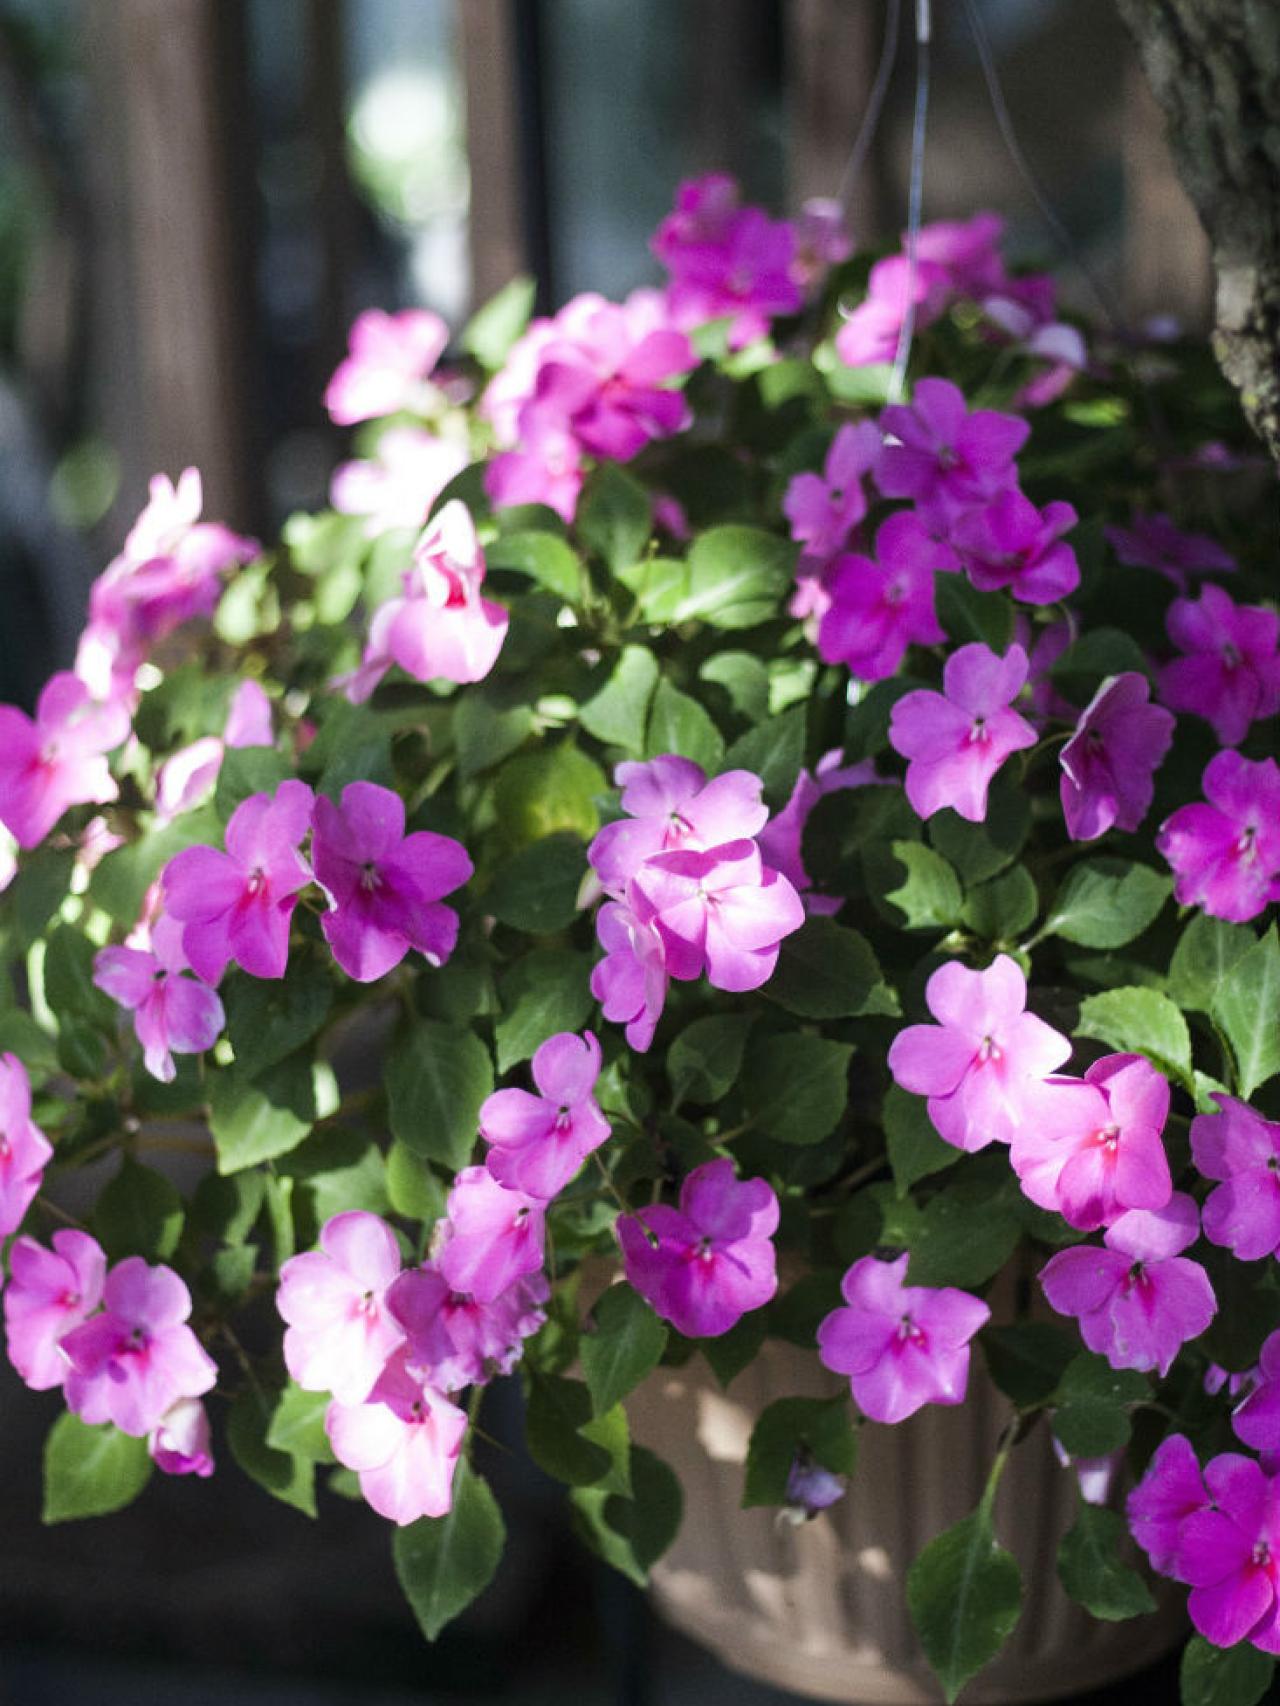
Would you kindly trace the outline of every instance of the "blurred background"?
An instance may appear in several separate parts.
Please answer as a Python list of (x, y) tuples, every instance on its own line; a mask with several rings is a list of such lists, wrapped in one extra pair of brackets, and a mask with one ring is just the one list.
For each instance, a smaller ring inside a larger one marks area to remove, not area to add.
[[(839, 187), (879, 56), (885, 0), (0, 0), (0, 698), (28, 703), (51, 668), (69, 662), (89, 582), (117, 548), (154, 472), (202, 468), (208, 516), (263, 534), (294, 508), (321, 504), (343, 445), (319, 401), (359, 308), (429, 304), (455, 325), (518, 270), (535, 275), (543, 309), (586, 287), (618, 294), (657, 275), (645, 245), (681, 177), (715, 168), (739, 174), (747, 196), (782, 212)], [(216, 1482), (166, 1481), (120, 1518), (46, 1532), (37, 1523), (39, 1446), (53, 1411), (5, 1374), (0, 1393), (0, 1706), (404, 1706), (409, 1701), (622, 1702), (777, 1703), (650, 1624), (638, 1595), (587, 1563), (560, 1526), (551, 1489), (519, 1458), (496, 1451), (488, 1469), (503, 1499), (514, 1547), (496, 1585), (437, 1650), (422, 1647), (392, 1579), (384, 1526), (366, 1510), (331, 1499), (319, 1525), (269, 1500), (224, 1460)], [(1135, 322), (1170, 312), (1193, 328), (1208, 314), (1206, 245), (1170, 169), (1155, 111), (1110, 0), (979, 0), (1019, 140), (1072, 239)], [(1055, 263), (1054, 241), (998, 127), (961, 8), (938, 5), (924, 216), (928, 220), (994, 207), (1008, 218), (1013, 254)], [(860, 242), (894, 243), (904, 223), (913, 61), (906, 28), (886, 110), (848, 209)], [(491, 1432), (513, 1435), (509, 1393), (494, 1398)]]

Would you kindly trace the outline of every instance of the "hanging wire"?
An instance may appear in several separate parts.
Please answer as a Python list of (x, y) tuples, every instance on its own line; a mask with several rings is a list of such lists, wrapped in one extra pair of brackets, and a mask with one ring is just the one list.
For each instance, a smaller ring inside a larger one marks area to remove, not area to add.
[(912, 131), (906, 255), (907, 260), (906, 301), (896, 349), (887, 400), (891, 403), (899, 403), (904, 393), (906, 374), (916, 323), (916, 288), (918, 268), (918, 242), (921, 225), (925, 146), (930, 74), (931, 0), (916, 0), (916, 69), (915, 102)]
[(889, 0), (886, 16), (885, 30), (878, 67), (861, 124), (837, 190), (837, 199), (846, 211), (877, 130), (896, 55), (900, 20), (901, 0)]

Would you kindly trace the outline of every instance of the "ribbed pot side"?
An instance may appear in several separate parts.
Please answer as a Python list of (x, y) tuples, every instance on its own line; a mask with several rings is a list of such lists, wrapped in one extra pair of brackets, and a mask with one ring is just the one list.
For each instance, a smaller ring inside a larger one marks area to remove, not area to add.
[[(897, 1427), (869, 1423), (861, 1429), (857, 1469), (845, 1499), (801, 1527), (780, 1521), (772, 1509), (740, 1509), (746, 1451), (754, 1421), (769, 1403), (782, 1396), (830, 1396), (848, 1386), (820, 1367), (814, 1354), (771, 1339), (754, 1362), (723, 1392), (700, 1357), (681, 1369), (659, 1369), (628, 1403), (634, 1436), (673, 1465), (685, 1490), (685, 1515), (677, 1541), (652, 1572), (654, 1598), (663, 1617), (744, 1675), (818, 1699), (890, 1706), (944, 1698), (920, 1652), (905, 1606), (905, 1577), (911, 1562), (932, 1538), (976, 1508), (1008, 1408), (974, 1356), (967, 1400), (959, 1407), (928, 1406)], [(961, 1695), (965, 1706), (999, 1706), (1070, 1697), (1139, 1669), (1169, 1650), (1183, 1632), (1183, 1610), (1175, 1594), (1148, 1616), (1121, 1623), (1098, 1623), (1068, 1599), (1055, 1573), (1057, 1543), (1075, 1517), (1076, 1478), (1059, 1467), (1043, 1425), (1012, 1452), (996, 1503), (996, 1535), (1019, 1559), (1025, 1593), (1019, 1626), (1004, 1652)]]

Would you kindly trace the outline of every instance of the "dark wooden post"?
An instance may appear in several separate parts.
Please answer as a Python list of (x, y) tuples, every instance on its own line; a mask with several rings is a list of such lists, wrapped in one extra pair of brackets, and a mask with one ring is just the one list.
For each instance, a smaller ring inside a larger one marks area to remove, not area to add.
[(472, 301), (477, 306), (528, 265), (521, 211), (513, 15), (509, 0), (467, 0), (458, 8), (466, 106), (466, 131), (470, 176), (470, 244)]
[[(789, 0), (785, 8), (791, 143), (791, 197), (796, 206), (807, 197), (837, 195), (870, 93), (879, 53), (884, 10), (882, 5), (850, 4), (848, 0)], [(878, 150), (873, 146), (857, 184), (850, 186), (849, 221), (861, 245), (884, 237), (884, 197)]]

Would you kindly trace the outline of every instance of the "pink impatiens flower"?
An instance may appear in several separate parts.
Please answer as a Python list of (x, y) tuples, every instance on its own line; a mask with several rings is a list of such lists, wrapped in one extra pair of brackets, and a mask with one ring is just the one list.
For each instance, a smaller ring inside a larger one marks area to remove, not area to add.
[(100, 703), (91, 698), (89, 688), (75, 675), (65, 672), (53, 675), (39, 695), (34, 720), (14, 706), (0, 705), (0, 821), (11, 831), (21, 848), (33, 848), (43, 841), (69, 807), (85, 803), (105, 803), (117, 799), (118, 790), (105, 756), (124, 741), (130, 730), (130, 716), (123, 703)]
[(322, 928), (339, 964), (355, 981), (368, 982), (384, 976), (413, 948), (438, 967), (452, 954), (458, 934), (458, 915), (440, 899), (470, 879), (474, 866), (462, 845), (449, 837), (424, 830), (405, 836), (405, 805), (398, 793), (376, 784), (357, 780), (343, 788), (340, 806), (322, 795), (315, 800), (312, 854), (315, 876), (329, 896), (333, 907), (322, 919)]
[(1175, 720), (1169, 712), (1149, 703), (1150, 689), (1145, 676), (1127, 671), (1104, 681), (1080, 717), (1074, 733), (1061, 751), (1060, 797), (1069, 836), (1074, 840), (1093, 840), (1113, 827), (1136, 832), (1152, 803), (1155, 775), (1172, 741)]
[(1015, 482), (1014, 458), (1029, 436), (1029, 425), (1020, 418), (987, 410), (970, 411), (959, 388), (947, 380), (926, 377), (915, 384), (911, 405), (889, 405), (882, 411), (880, 425), (888, 440), (874, 472), (876, 481), (885, 496), (966, 505), (989, 498)]
[(682, 1183), (678, 1208), (659, 1203), (618, 1218), (615, 1229), (622, 1249), (627, 1280), (661, 1317), (687, 1337), (716, 1337), (730, 1330), (744, 1314), (769, 1302), (776, 1292), (775, 1250), (771, 1239), (779, 1220), (779, 1203), (771, 1186), (762, 1177), (738, 1181), (731, 1159), (719, 1158), (696, 1167)]
[(792, 538), (806, 546), (809, 553), (820, 558), (832, 556), (844, 546), (850, 532), (865, 516), (868, 502), (861, 481), (874, 468), (882, 447), (881, 433), (873, 422), (863, 421), (841, 425), (829, 449), (821, 475), (806, 471), (792, 477), (783, 499), (782, 510), (790, 524)]
[(1269, 1335), (1261, 1347), (1258, 1366), (1253, 1376), (1249, 1390), (1232, 1415), (1232, 1428), (1242, 1442), (1257, 1451), (1275, 1453), (1280, 1450), (1280, 1330)]
[(949, 546), (931, 537), (915, 515), (907, 511), (890, 517), (877, 531), (874, 560), (854, 552), (837, 557), (821, 577), (825, 603), (818, 626), (817, 649), (824, 662), (845, 664), (856, 678), (866, 681), (881, 680), (895, 673), (909, 644), (934, 645), (946, 639), (935, 614), (934, 577), (937, 572), (955, 569), (956, 559)]
[(64, 1386), (68, 1407), (87, 1423), (112, 1422), (123, 1432), (139, 1438), (150, 1433), (180, 1399), (198, 1397), (213, 1387), (218, 1370), (187, 1323), (192, 1305), (189, 1291), (178, 1275), (165, 1265), (150, 1266), (140, 1257), (127, 1257), (109, 1271), (103, 1287), (104, 1311), (90, 1317), (61, 1338), (60, 1349), (71, 1365)]
[(651, 856), (680, 849), (699, 851), (757, 835), (769, 818), (760, 777), (743, 770), (725, 772), (708, 782), (702, 768), (692, 761), (668, 753), (649, 760), (622, 762), (613, 774), (621, 789), (621, 805), (627, 816), (602, 827), (588, 847), (588, 860), (607, 892), (624, 900), (629, 881)]
[(326, 1411), (325, 1429), (338, 1462), (357, 1473), (362, 1494), (373, 1509), (401, 1527), (425, 1517), (443, 1517), (451, 1508), (454, 1473), (468, 1426), (466, 1414), (444, 1396), (419, 1380), (409, 1367), (403, 1350), (389, 1360), (365, 1402), (352, 1405), (335, 1400)]
[(889, 1070), (902, 1088), (928, 1097), (929, 1116), (942, 1138), (961, 1149), (975, 1151), (994, 1141), (1011, 1142), (1025, 1116), (1029, 1091), (1065, 1062), (1071, 1051), (1070, 1041), (1026, 1009), (1027, 984), (1023, 972), (1012, 958), (1002, 954), (984, 971), (971, 970), (954, 960), (931, 974), (925, 999), (938, 1024), (910, 1026), (895, 1037), (888, 1056)]
[(1170, 1092), (1167, 1080), (1140, 1055), (1114, 1054), (1103, 1057), (1087, 1070), (1084, 1079), (1050, 1078), (1032, 1092), (1025, 1120), (1013, 1135), (1010, 1160), (1026, 1195), (1038, 1206), (1061, 1213), (1071, 1226), (1087, 1231), (1110, 1224), (1130, 1209), (1162, 1210), (1172, 1196), (1172, 1179), (1161, 1135), (1169, 1110)]
[(1072, 505), (1057, 500), (1040, 509), (1016, 489), (1006, 489), (988, 503), (959, 517), (951, 526), (949, 536), (974, 587), (986, 591), (1007, 588), (1015, 599), (1029, 605), (1049, 605), (1067, 598), (1079, 586), (1080, 572), (1074, 549), (1062, 541), (1062, 535), (1075, 527), (1079, 516)]
[(390, 1354), (403, 1341), (404, 1333), (386, 1306), (386, 1292), (401, 1271), (400, 1248), (390, 1227), (375, 1215), (361, 1211), (349, 1211), (330, 1218), (320, 1232), (320, 1249), (292, 1257), (282, 1265), (276, 1304), (288, 1327), (284, 1335), (284, 1358), (292, 1379), (306, 1391), (327, 1391), (346, 1404), (361, 1404), (375, 1384)]
[(182, 946), (192, 970), (208, 984), (217, 984), (232, 960), (255, 978), (282, 978), (287, 965), (290, 924), (299, 891), (311, 881), (311, 871), (298, 848), (309, 830), (314, 796), (309, 786), (291, 778), (281, 783), (274, 794), (256, 793), (239, 804), (225, 827), (226, 852), (203, 846), (187, 848), (170, 860), (161, 876), (165, 910), (184, 925)]
[(1010, 706), (1027, 680), (1028, 656), (1016, 643), (1001, 657), (977, 641), (957, 649), (945, 662), (942, 694), (925, 689), (911, 691), (894, 703), (888, 737), (893, 748), (909, 760), (905, 781), (907, 799), (923, 819), (948, 806), (971, 823), (985, 820), (988, 785), (1005, 760), (1014, 752), (1036, 744), (1035, 729)]
[(387, 1307), (405, 1332), (408, 1365), (431, 1386), (447, 1394), (510, 1372), (521, 1356), (524, 1339), (537, 1332), (545, 1320), (549, 1286), (544, 1273), (527, 1274), (486, 1304), (468, 1294), (453, 1290), (433, 1262), (403, 1272), (387, 1292)]
[(364, 532), (371, 538), (393, 529), (422, 530), (438, 497), (469, 462), (466, 444), (414, 426), (395, 426), (383, 431), (372, 458), (344, 463), (335, 470), (330, 487), (330, 502), (337, 512), (364, 517)]
[(148, 1451), (156, 1466), (164, 1473), (177, 1476), (193, 1474), (202, 1479), (213, 1475), (215, 1465), (212, 1450), (211, 1431), (205, 1405), (197, 1398), (183, 1398), (173, 1405), (148, 1435)]
[(1128, 1497), (1126, 1512), (1128, 1525), (1138, 1545), (1146, 1552), (1153, 1568), (1162, 1574), (1182, 1580), (1178, 1567), (1182, 1525), (1191, 1514), (1208, 1508), (1211, 1502), (1197, 1456), (1186, 1437), (1175, 1434), (1165, 1439), (1157, 1449), (1141, 1482)]
[(1178, 528), (1166, 514), (1134, 514), (1129, 528), (1111, 526), (1104, 529), (1107, 538), (1121, 563), (1153, 569), (1184, 592), (1190, 576), (1210, 572), (1216, 573), (1233, 572), (1237, 566), (1234, 558), (1216, 541), (1205, 535), (1186, 532)]
[(827, 1368), (849, 1376), (853, 1398), (867, 1418), (886, 1423), (901, 1422), (928, 1403), (955, 1405), (964, 1401), (970, 1360), (970, 1339), (991, 1317), (987, 1304), (957, 1288), (912, 1287), (905, 1284), (909, 1257), (904, 1253), (888, 1263), (870, 1255), (855, 1262), (844, 1275), (841, 1289), (847, 1305), (829, 1313), (818, 1327), (818, 1357)]
[(1273, 717), (1280, 709), (1280, 614), (1259, 606), (1237, 605), (1223, 589), (1211, 584), (1203, 587), (1198, 600), (1176, 599), (1166, 617), (1169, 636), (1185, 656), (1167, 664), (1160, 674), (1160, 696), (1173, 710), (1192, 712), (1208, 720), (1224, 746), (1237, 746), (1255, 721)]
[(1205, 769), (1202, 784), (1208, 803), (1195, 803), (1178, 808), (1160, 827), (1155, 844), (1175, 872), (1175, 897), (1181, 905), (1201, 905), (1207, 914), (1236, 923), (1251, 920), (1271, 902), (1280, 899), (1280, 768), (1271, 757), (1252, 763), (1231, 749), (1218, 752)]
[(1192, 1161), (1202, 1177), (1219, 1182), (1206, 1200), (1203, 1212), (1204, 1233), (1211, 1242), (1231, 1250), (1240, 1261), (1254, 1261), (1280, 1250), (1280, 1123), (1269, 1121), (1241, 1100), (1221, 1092), (1212, 1094), (1220, 1112), (1196, 1115), (1190, 1130)]
[(1180, 1526), (1176, 1564), (1179, 1578), (1192, 1586), (1187, 1605), (1194, 1626), (1208, 1641), (1223, 1648), (1245, 1639), (1264, 1652), (1280, 1655), (1280, 1478), (1268, 1477), (1256, 1461), (1231, 1452), (1215, 1457), (1205, 1468), (1204, 1481), (1213, 1507), (1191, 1512)]
[(532, 1057), (532, 1073), (539, 1095), (515, 1087), (490, 1094), (479, 1111), (480, 1134), (490, 1146), (487, 1169), (502, 1185), (542, 1200), (551, 1200), (577, 1172), (585, 1158), (608, 1139), (611, 1130), (592, 1093), (602, 1065), (600, 1045), (589, 1030), (581, 1035), (561, 1032), (542, 1043)]
[(341, 426), (433, 404), (435, 393), (424, 384), (448, 344), (448, 328), (438, 315), (428, 310), (411, 309), (392, 314), (373, 308), (358, 315), (349, 332), (349, 352), (334, 373), (325, 392), (325, 404), (332, 419)]
[(1058, 1313), (1077, 1317), (1085, 1344), (1117, 1369), (1156, 1370), (1163, 1378), (1183, 1344), (1205, 1332), (1218, 1307), (1204, 1267), (1180, 1255), (1199, 1235), (1199, 1214), (1193, 1197), (1176, 1191), (1161, 1211), (1129, 1210), (1113, 1222), (1104, 1235), (1105, 1248), (1081, 1245), (1055, 1253), (1040, 1273), (1040, 1283), (1049, 1302)]
[(31, 1118), (31, 1090), (26, 1068), (14, 1054), (5, 1052), (0, 1058), (0, 1237), (17, 1229), (40, 1188), (44, 1169), (53, 1154), (52, 1146)]
[(228, 748), (272, 747), (274, 741), (271, 702), (259, 684), (251, 679), (241, 682), (232, 696), (222, 736), (204, 736), (172, 754), (158, 769), (156, 779), (156, 823), (161, 826), (194, 807), (214, 789)]
[(458, 1171), (448, 1198), (448, 1234), (437, 1255), (436, 1264), (451, 1290), (472, 1296), (481, 1303), (492, 1303), (525, 1275), (536, 1272), (542, 1266), (546, 1203), (524, 1192), (503, 1187), (484, 1166), (471, 1166)]
[(174, 918), (164, 914), (152, 925), (150, 951), (126, 946), (109, 946), (99, 950), (94, 959), (93, 984), (133, 1014), (136, 1036), (143, 1047), (146, 1070), (161, 1082), (171, 1082), (175, 1076), (174, 1054), (198, 1054), (213, 1046), (225, 1023), (224, 1009), (216, 992), (203, 983), (180, 975), (190, 969), (182, 944), (183, 926)]
[(913, 270), (904, 255), (890, 255), (879, 260), (870, 268), (866, 299), (847, 313), (834, 338), (836, 354), (849, 367), (893, 362), (908, 308), (914, 304), (914, 324), (919, 330), (935, 321), (945, 311), (953, 291), (947, 268), (920, 255)]
[(71, 1365), (59, 1349), (60, 1340), (95, 1311), (101, 1302), (107, 1262), (99, 1243), (87, 1233), (74, 1229), (60, 1229), (53, 1234), (51, 1251), (27, 1236), (17, 1238), (8, 1253), (9, 1283), (4, 1293), (4, 1312), (9, 1360), (27, 1385), (36, 1391), (61, 1387)]
[(597, 916), (597, 935), (606, 956), (593, 967), (590, 986), (592, 995), (600, 1002), (605, 1019), (624, 1024), (628, 1045), (637, 1052), (646, 1052), (650, 1046), (665, 1004), (669, 980), (662, 940), (652, 922), (643, 920), (622, 901), (605, 902)]

